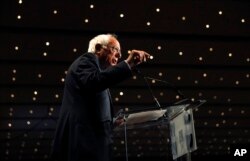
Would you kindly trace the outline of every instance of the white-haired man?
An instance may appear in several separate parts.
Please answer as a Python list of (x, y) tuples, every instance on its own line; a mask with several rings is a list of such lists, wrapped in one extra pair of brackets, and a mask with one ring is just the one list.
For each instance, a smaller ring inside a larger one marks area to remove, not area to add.
[[(138, 50), (132, 50), (125, 61), (117, 62), (121, 57), (121, 51), (120, 44), (115, 35), (109, 34), (103, 34), (95, 37), (89, 42), (88, 52), (82, 55), (73, 62), (69, 68), (65, 81), (64, 94), (56, 131), (53, 147), (52, 159), (60, 161), (110, 161), (112, 157), (111, 154), (113, 118), (113, 110), (111, 98), (108, 88), (132, 76), (132, 71), (135, 66), (147, 60), (149, 54), (144, 51)], [(123, 120), (118, 119), (115, 124), (120, 124)]]

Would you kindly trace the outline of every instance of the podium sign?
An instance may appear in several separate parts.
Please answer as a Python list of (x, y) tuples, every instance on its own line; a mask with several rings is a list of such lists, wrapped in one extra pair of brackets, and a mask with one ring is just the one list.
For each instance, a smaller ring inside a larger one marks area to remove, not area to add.
[(192, 109), (187, 109), (189, 110), (182, 110), (182, 112), (178, 115), (171, 119), (169, 123), (170, 133), (171, 142), (171, 146), (173, 158), (174, 160), (197, 149), (196, 139), (195, 134)]

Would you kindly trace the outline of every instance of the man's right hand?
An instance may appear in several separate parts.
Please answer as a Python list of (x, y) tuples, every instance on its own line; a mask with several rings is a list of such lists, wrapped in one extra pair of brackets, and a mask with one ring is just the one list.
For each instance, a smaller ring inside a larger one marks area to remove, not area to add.
[(130, 66), (132, 68), (137, 65), (141, 64), (142, 62), (146, 62), (147, 60), (150, 56), (151, 55), (146, 52), (141, 50), (133, 50), (129, 52), (129, 55), (127, 59), (125, 60)]

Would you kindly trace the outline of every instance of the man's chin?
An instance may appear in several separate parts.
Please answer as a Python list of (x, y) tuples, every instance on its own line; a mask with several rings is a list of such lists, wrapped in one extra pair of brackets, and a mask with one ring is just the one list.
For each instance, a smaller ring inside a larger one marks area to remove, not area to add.
[(113, 66), (117, 65), (117, 63), (111, 63), (111, 66)]

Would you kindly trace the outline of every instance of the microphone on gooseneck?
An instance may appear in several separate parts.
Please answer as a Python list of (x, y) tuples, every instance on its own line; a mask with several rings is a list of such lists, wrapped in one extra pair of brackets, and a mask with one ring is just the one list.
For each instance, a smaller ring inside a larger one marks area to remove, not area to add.
[(148, 77), (145, 78), (148, 79), (153, 80), (164, 83), (173, 89), (174, 89), (175, 92), (183, 99), (185, 99), (186, 98), (184, 94), (176, 87), (172, 84), (169, 83), (169, 82), (162, 80), (154, 78)]
[(185, 95), (176, 87), (172, 84), (166, 81), (158, 79), (145, 76), (138, 68), (135, 68), (135, 72), (143, 78), (146, 83), (147, 86), (153, 98), (156, 103), (156, 104), (160, 109), (161, 107), (161, 106), (159, 102), (153, 93), (150, 85), (148, 82), (148, 80), (153, 80), (164, 83), (165, 84), (173, 89), (181, 98), (182, 99), (186, 99)]
[(143, 76), (145, 75), (143, 74), (142, 73), (139, 69), (135, 67), (134, 69), (136, 73), (142, 77), (143, 77), (144, 80), (150, 92), (150, 93), (154, 100), (157, 106), (157, 107), (161, 109), (161, 106), (159, 102), (153, 93), (152, 89), (151, 88), (151, 87), (148, 82), (147, 77)]

